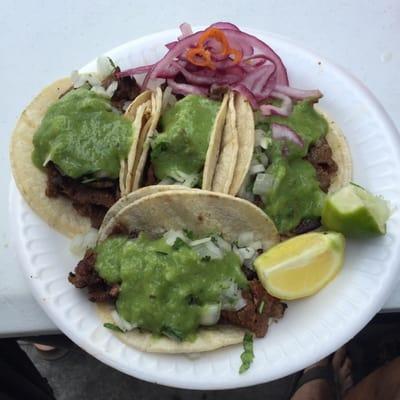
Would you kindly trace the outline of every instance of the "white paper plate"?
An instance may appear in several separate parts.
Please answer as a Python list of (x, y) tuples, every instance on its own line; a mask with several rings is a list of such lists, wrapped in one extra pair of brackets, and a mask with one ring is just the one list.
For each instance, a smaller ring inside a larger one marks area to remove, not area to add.
[[(146, 354), (127, 347), (116, 339), (100, 322), (91, 303), (86, 299), (84, 291), (77, 290), (67, 282), (67, 276), (78, 260), (70, 254), (68, 241), (47, 226), (26, 205), (13, 185), (11, 199), (11, 221), (15, 221), (15, 238), (21, 263), (36, 299), (56, 325), (78, 345), (103, 362), (128, 374), (148, 381), (177, 387), (197, 389), (219, 389), (240, 387), (271, 381), (299, 370), (328, 355), (355, 335), (380, 309), (396, 283), (399, 272), (399, 223), (400, 141), (393, 124), (380, 105), (362, 84), (335, 65), (285, 39), (268, 34), (247, 30), (264, 40), (278, 52), (287, 67), (292, 86), (303, 88), (319, 88), (325, 95), (320, 104), (334, 119), (345, 133), (352, 151), (354, 166), (354, 181), (389, 200), (396, 209), (389, 222), (387, 236), (367, 241), (347, 241), (346, 261), (343, 271), (330, 285), (315, 296), (304, 300), (290, 303), (283, 320), (273, 325), (265, 338), (255, 340), (255, 360), (249, 371), (242, 375), (238, 374), (242, 349), (240, 345), (219, 350), (191, 359), (185, 356)], [(134, 40), (107, 53), (123, 68), (150, 63), (158, 59), (165, 51), (163, 45), (175, 39), (179, 33), (176, 29)], [(91, 71), (95, 64), (91, 63), (84, 68)]]

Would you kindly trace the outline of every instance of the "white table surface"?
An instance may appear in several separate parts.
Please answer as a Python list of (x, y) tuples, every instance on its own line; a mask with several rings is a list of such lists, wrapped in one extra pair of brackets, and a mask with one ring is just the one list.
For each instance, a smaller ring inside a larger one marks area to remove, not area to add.
[[(400, 129), (400, 86), (399, 82), (400, 60), (400, 0), (351, 0), (326, 1), (322, 0), (265, 0), (253, 1), (249, 0), (231, 1), (224, 0), (148, 1), (117, 0), (111, 1), (72, 0), (68, 1), (46, 0), (0, 0), (0, 79), (2, 91), (0, 98), (0, 186), (2, 190), (0, 215), (0, 336), (43, 334), (58, 331), (35, 302), (17, 263), (16, 257), (12, 249), (8, 224), (8, 193), (10, 178), (8, 151), (10, 134), (19, 114), (32, 98), (46, 84), (69, 73), (107, 50), (132, 39), (154, 32), (178, 26), (182, 22), (186, 21), (194, 25), (205, 25), (218, 20), (230, 21), (242, 26), (269, 31), (288, 37), (345, 67), (368, 86), (384, 106), (396, 124)], [(386, 303), (383, 311), (400, 311), (400, 285)]]

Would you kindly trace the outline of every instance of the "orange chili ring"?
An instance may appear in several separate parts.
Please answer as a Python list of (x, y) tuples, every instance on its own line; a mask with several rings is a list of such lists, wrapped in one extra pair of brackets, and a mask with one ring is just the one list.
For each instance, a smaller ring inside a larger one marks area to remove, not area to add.
[(189, 49), (186, 54), (186, 57), (188, 61), (195, 65), (199, 66), (208, 67), (215, 70), (215, 66), (211, 59), (211, 55), (209, 51), (205, 49), (200, 47), (196, 47), (196, 48)]
[(209, 28), (201, 35), (198, 41), (198, 47), (204, 47), (205, 42), (209, 39), (214, 39), (220, 43), (221, 43), (222, 47), (222, 50), (218, 53), (224, 56), (225, 56), (229, 54), (229, 44), (227, 39), (224, 33), (220, 30), (216, 28)]
[(230, 47), (228, 41), (224, 32), (219, 29), (215, 28), (210, 28), (205, 31), (202, 34), (199, 38), (197, 45), (195, 48), (188, 49), (186, 55), (186, 59), (191, 63), (198, 66), (207, 67), (211, 69), (217, 68), (211, 58), (211, 52), (204, 47), (206, 40), (213, 39), (220, 43), (222, 47), (221, 51), (218, 54), (222, 56), (226, 56), (230, 55), (233, 56), (233, 64), (239, 64), (243, 57), (243, 55), (241, 51)]

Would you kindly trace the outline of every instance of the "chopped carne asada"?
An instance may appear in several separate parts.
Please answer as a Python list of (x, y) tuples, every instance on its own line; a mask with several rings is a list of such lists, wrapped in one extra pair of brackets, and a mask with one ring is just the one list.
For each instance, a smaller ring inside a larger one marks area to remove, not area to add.
[(156, 185), (158, 182), (158, 180), (155, 175), (153, 167), (149, 161), (150, 160), (148, 160), (145, 167), (145, 172), (144, 177), (143, 186), (147, 186)]
[[(282, 318), (286, 307), (286, 304), (280, 302), (280, 300), (269, 295), (258, 280), (255, 279), (249, 282), (249, 290), (243, 292), (243, 296), (246, 301), (246, 305), (241, 309), (237, 311), (229, 311), (223, 310), (221, 313), (222, 321), (231, 323), (231, 324), (242, 327), (254, 333), (256, 337), (264, 337), (267, 332), (270, 318), (277, 319)], [(259, 306), (263, 303), (262, 307)]]
[(117, 284), (109, 285), (100, 277), (95, 269), (96, 255), (93, 250), (88, 250), (83, 258), (75, 268), (74, 273), (70, 273), (68, 278), (69, 282), (77, 288), (88, 288), (88, 299), (93, 302), (103, 302), (115, 300), (118, 296), (119, 290), (119, 285)]
[(117, 201), (120, 196), (118, 184), (118, 180), (100, 180), (96, 182), (88, 183), (82, 183), (75, 179), (62, 175), (53, 163), (49, 162), (46, 167), (47, 179), (46, 195), (51, 198), (55, 198), (59, 196), (63, 196), (71, 200), (73, 206), (79, 214), (90, 218), (92, 226), (95, 228), (99, 227), (108, 209)]
[[(338, 169), (336, 162), (332, 159), (332, 151), (326, 139), (324, 138), (318, 140), (315, 144), (311, 146), (309, 152), (305, 158), (305, 160), (309, 161), (315, 169), (318, 182), (322, 191), (327, 192)], [(310, 218), (302, 220), (297, 227), (296, 227), (290, 232), (284, 236), (290, 237), (292, 234), (299, 235), (311, 231), (321, 226), (321, 219), (317, 217), (315, 218)], [(265, 205), (261, 196), (255, 194), (253, 201), (255, 205), (263, 209)]]
[[(134, 77), (127, 76), (117, 80), (118, 84), (117, 88), (111, 98), (111, 103), (113, 106), (123, 112), (124, 105), (126, 102), (130, 102), (134, 100), (140, 93), (140, 88), (136, 81)], [(107, 87), (110, 82), (116, 79), (116, 74), (121, 70), (117, 66), (114, 72), (109, 78), (102, 82), (103, 86)]]
[[(276, 298), (268, 294), (256, 277), (256, 274), (251, 274), (251, 280), (249, 280), (249, 289), (242, 292), (246, 304), (243, 308), (237, 311), (222, 311), (220, 322), (227, 323), (247, 329), (254, 333), (256, 337), (264, 337), (267, 332), (270, 319), (281, 319), (287, 306)], [(119, 293), (119, 284), (109, 285), (100, 277), (95, 269), (96, 253), (92, 250), (88, 250), (83, 258), (75, 268), (74, 273), (70, 273), (68, 278), (69, 282), (79, 289), (88, 287), (88, 299), (93, 302), (115, 302)], [(114, 234), (126, 233), (126, 229), (123, 226), (117, 225)], [(132, 238), (137, 237), (137, 232), (133, 232), (135, 233), (128, 235)]]
[[(99, 228), (108, 209), (118, 200), (120, 196), (118, 179), (112, 179), (102, 178), (83, 183), (81, 180), (71, 178), (61, 173), (57, 166), (52, 162), (48, 162), (45, 168), (47, 179), (46, 196), (52, 198), (62, 196), (70, 199), (75, 210), (81, 215), (90, 219), (92, 227)], [(136, 98), (140, 92), (140, 88), (134, 77), (125, 77), (117, 80), (118, 85), (111, 98), (111, 104), (123, 113), (126, 102), (130, 102)], [(116, 79), (116, 73), (121, 71), (117, 66), (115, 71), (105, 79), (103, 80), (102, 85), (105, 89)], [(72, 85), (67, 91), (63, 93), (60, 97), (61, 98), (73, 89)]]
[(332, 180), (338, 169), (338, 167), (332, 157), (332, 150), (329, 145), (326, 139), (322, 138), (317, 141), (313, 146), (311, 146), (306, 158), (314, 167), (316, 171), (318, 180), (321, 188), (324, 192), (327, 192), (331, 184)]

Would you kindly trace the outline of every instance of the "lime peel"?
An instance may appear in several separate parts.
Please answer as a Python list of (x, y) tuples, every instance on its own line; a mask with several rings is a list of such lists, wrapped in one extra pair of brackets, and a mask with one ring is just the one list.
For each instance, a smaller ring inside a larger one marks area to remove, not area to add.
[(265, 289), (272, 295), (281, 299), (290, 300), (306, 297), (316, 293), (332, 280), (342, 268), (344, 261), (345, 238), (341, 233), (333, 232), (313, 232), (292, 238), (275, 246), (255, 259), (254, 265), (259, 278)]
[(340, 232), (348, 236), (361, 237), (365, 237), (384, 234), (386, 233), (386, 223), (391, 213), (388, 203), (381, 197), (375, 196), (359, 186), (351, 183), (326, 197), (322, 212), (322, 223), (328, 229)]

